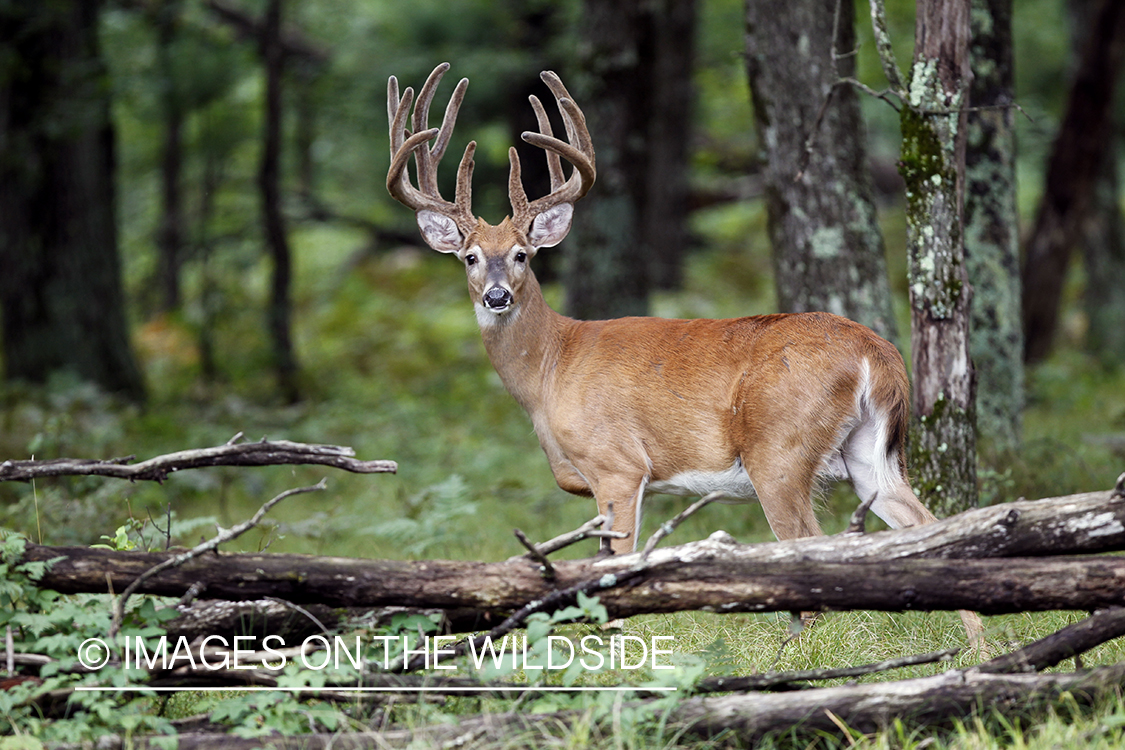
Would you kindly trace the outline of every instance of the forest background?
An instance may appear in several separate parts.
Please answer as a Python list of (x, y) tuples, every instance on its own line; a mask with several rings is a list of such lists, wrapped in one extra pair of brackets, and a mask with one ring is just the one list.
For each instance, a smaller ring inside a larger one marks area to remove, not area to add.
[[(44, 3), (0, 1), (0, 459), (150, 455), (225, 443), (235, 435), (353, 446), (360, 458), (397, 460), (397, 476), (329, 475), (328, 491), (289, 501), (230, 548), (380, 558), (500, 560), (521, 552), (513, 527), (541, 540), (574, 528), (595, 514), (594, 504), (558, 490), (526, 417), (504, 389), (485, 355), (459, 263), (423, 247), (410, 212), (387, 195), (387, 76), (417, 89), (440, 61), (454, 66), (435, 101), (439, 108), (462, 75), (472, 81), (449, 150), (477, 141), (473, 210), (494, 223), (507, 212), (507, 150), (534, 123), (526, 95), (546, 96), (538, 71), (557, 70), (590, 118), (599, 164), (599, 184), (578, 207), (575, 233), (534, 260), (552, 306), (578, 316), (730, 317), (837, 304), (831, 293), (879, 289), (856, 316), (892, 340), (911, 363), (908, 207), (899, 171), (904, 132), (879, 58), (866, 3), (839, 5), (855, 18), (853, 41), (837, 34), (837, 74), (851, 76), (857, 119), (841, 126), (863, 147), (857, 170), (875, 208), (874, 265), (860, 284), (840, 273), (800, 281), (802, 262), (779, 228), (778, 142), (763, 113), (802, 95), (778, 82), (782, 53), (809, 40), (768, 31), (771, 4), (729, 0), (597, 1), (143, 0)], [(1115, 93), (1125, 35), (1114, 0), (974, 0), (974, 24), (982, 8), (1010, 10), (995, 59), (1011, 61), (1011, 96), (977, 111), (1000, 112), (1013, 130), (1010, 248), (1041, 259), (1042, 215), (1054, 197), (1088, 192), (1048, 259), (1024, 262), (1060, 283), (1056, 331), (1027, 351), (1007, 319), (973, 319), (979, 333), (1009, 332), (976, 348), (979, 421), (970, 483), (979, 505), (1109, 488), (1125, 463), (1125, 241), (1118, 176), (1125, 98)], [(241, 520), (282, 490), (319, 481), (323, 470), (289, 467), (181, 472), (160, 485), (86, 478), (0, 484), (0, 526), (45, 544), (164, 545), (164, 518), (174, 542), (188, 544)], [(844, 664), (948, 645), (961, 638), (954, 619), (850, 615), (832, 618), (782, 657), (782, 668)], [(786, 629), (774, 616), (682, 615), (637, 625), (676, 633), (680, 650), (718, 653), (741, 668), (768, 669)], [(759, 507), (713, 505), (685, 522), (672, 541), (698, 539), (721, 527), (743, 542), (771, 539)], [(833, 112), (847, 96), (834, 87), (832, 108), (805, 98), (803, 128), (824, 123), (821, 140), (799, 132), (791, 168), (811, 169), (842, 140)], [(1105, 45), (1107, 108), (1098, 123), (1071, 104), (1094, 99), (1075, 84), (1097, 43)], [(1058, 627), (1061, 617), (988, 618), (992, 641), (1020, 642)], [(889, 0), (888, 28), (898, 60), (912, 59), (915, 3)], [(823, 496), (825, 532), (842, 530), (857, 500), (846, 486)], [(977, 298), (1003, 297), (1020, 275), (1012, 256), (991, 282), (970, 276)], [(657, 496), (646, 502), (643, 538), (683, 507), (683, 500)], [(531, 148), (522, 155), (530, 195), (546, 193), (542, 154)], [(1094, 144), (1099, 155), (1085, 172), (1057, 157)], [(833, 3), (804, 1), (790, 6), (824, 20)], [(1005, 357), (1009, 371), (987, 370), (990, 356)], [(440, 179), (449, 196), (454, 169), (446, 164)], [(1020, 316), (1017, 288), (1007, 313)], [(812, 240), (808, 258), (828, 255)]]
[[(391, 75), (416, 89), (442, 60), (471, 81), (450, 151), (478, 142), (473, 209), (492, 222), (506, 214), (507, 147), (534, 125), (526, 95), (545, 96), (538, 71), (558, 70), (588, 114), (600, 109), (612, 66), (632, 64), (649, 75), (620, 119), (636, 128), (623, 134), (673, 166), (653, 170), (655, 185), (677, 187), (674, 211), (649, 187), (647, 204), (627, 204), (618, 232), (581, 231), (534, 261), (552, 306), (587, 317), (639, 313), (673, 317), (730, 317), (792, 309), (783, 251), (770, 244), (768, 149), (756, 123), (747, 69), (747, 6), (733, 0), (655, 3), (314, 0), (283, 5), (275, 0), (124, 0), (98, 3), (0, 3), (3, 38), (0, 287), (23, 306), (3, 307), (4, 377), (0, 390), (0, 458), (148, 456), (223, 443), (236, 434), (353, 446), (361, 458), (397, 460), (396, 477), (329, 476), (329, 490), (281, 506), (240, 548), (367, 557), (501, 559), (520, 552), (513, 526), (541, 539), (572, 529), (595, 514), (593, 504), (557, 489), (527, 419), (499, 382), (483, 351), (460, 265), (423, 247), (410, 213), (387, 195), (386, 80)], [(1005, 429), (980, 433), (975, 482), (981, 504), (1107, 488), (1120, 472), (1125, 454), (1125, 313), (1100, 296), (1125, 267), (1117, 156), (1125, 98), (1115, 95), (1094, 197), (1068, 244), (1057, 333), (1010, 389), (1014, 406)], [(150, 520), (171, 517), (176, 541), (193, 542), (215, 522), (229, 527), (283, 489), (320, 480), (319, 469), (274, 469), (182, 472), (158, 487), (87, 478), (0, 484), (0, 525), (46, 544), (91, 544), (124, 527), (141, 546), (158, 543)], [(1090, 22), (1107, 4), (1090, 0), (1020, 0), (1010, 16), (1014, 62), (1015, 201), (1023, 244), (1030, 244)], [(860, 93), (863, 169), (874, 195), (887, 279), (885, 334), (910, 358), (906, 209), (899, 172), (900, 116), (887, 100)], [(36, 207), (51, 204), (48, 224), (87, 241), (87, 251), (115, 257), (109, 279), (78, 261), (54, 260), (57, 276), (30, 282), (14, 229), (44, 219)], [(63, 360), (30, 356), (12, 343), (29, 338), (12, 321), (61, 288), (79, 323), (59, 339)], [(759, 507), (713, 506), (684, 523), (676, 539), (694, 539), (722, 527), (744, 542), (771, 538)], [(865, 3), (855, 7), (854, 76), (873, 91), (886, 89)], [(614, 177), (613, 137), (593, 126), (600, 182), (576, 212), (601, 216), (625, 177)], [(107, 204), (114, 221), (97, 223), (65, 189), (46, 199), (26, 187), (53, 169)], [(887, 2), (890, 35), (899, 61), (912, 59), (914, 3)], [(847, 488), (826, 494), (825, 531), (840, 530), (857, 501)], [(87, 145), (46, 167), (34, 147), (74, 133)], [(682, 500), (657, 497), (646, 503), (644, 536), (682, 507)], [(523, 156), (530, 194), (542, 194), (542, 156), (533, 149)], [(62, 81), (59, 98), (28, 108), (43, 81)], [(656, 242), (639, 236), (657, 227), (673, 250), (635, 255)], [(596, 17), (610, 6), (634, 9), (631, 22)], [(440, 176), (449, 196), (453, 170), (448, 164)], [(453, 84), (447, 79), (436, 100), (442, 106)]]

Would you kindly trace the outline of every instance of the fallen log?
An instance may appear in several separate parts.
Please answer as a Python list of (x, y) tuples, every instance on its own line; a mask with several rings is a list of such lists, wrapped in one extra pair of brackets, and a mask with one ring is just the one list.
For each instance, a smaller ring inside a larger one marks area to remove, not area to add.
[[(1092, 609), (1121, 603), (1121, 559), (958, 560), (959, 555), (992, 558), (1013, 554), (1095, 552), (1125, 549), (1125, 501), (1117, 491), (1013, 503), (967, 512), (928, 526), (869, 534), (851, 534), (742, 546), (722, 531), (696, 542), (654, 550), (644, 559), (639, 553), (596, 560), (561, 561), (553, 565), (554, 578), (545, 581), (538, 564), (524, 557), (498, 562), (360, 560), (280, 554), (206, 554), (168, 569), (139, 586), (138, 592), (179, 597), (190, 589), (209, 598), (242, 601), (273, 597), (303, 605), (456, 610), (475, 627), (488, 627), (529, 602), (585, 583), (587, 592), (598, 593), (612, 616), (706, 608), (720, 612), (855, 609), (969, 609), (990, 613), (1052, 609)], [(65, 593), (121, 591), (155, 566), (167, 563), (174, 553), (121, 552), (80, 547), (44, 547), (28, 543), (23, 561), (57, 560), (39, 581), (41, 586)]]
[[(586, 593), (598, 595), (612, 617), (689, 610), (724, 612), (816, 611), (863, 609), (891, 611), (968, 609), (988, 614), (1052, 610), (1091, 610), (1120, 604), (1125, 598), (1125, 558), (1116, 556), (961, 560), (937, 559), (895, 559), (879, 562), (762, 561), (719, 554), (726, 545), (713, 539), (670, 548), (640, 569), (628, 565), (630, 558), (556, 562), (556, 579), (545, 581), (536, 566), (525, 561), (490, 563), (432, 560), (419, 562), (351, 559), (274, 554), (230, 554), (201, 556), (146, 580), (137, 592), (176, 597), (201, 582), (209, 598), (240, 600), (275, 597), (297, 604), (316, 603), (334, 607), (399, 607), (479, 611), (485, 619), (501, 617), (558, 589), (585, 585)], [(170, 553), (120, 552), (79, 547), (26, 547), (24, 561), (57, 560), (38, 585), (65, 593), (121, 591), (145, 571), (167, 559)]]
[[(1068, 674), (990, 674), (967, 670), (899, 681), (813, 689), (796, 692), (689, 698), (666, 710), (662, 719), (670, 731), (707, 738), (721, 734), (749, 746), (773, 733), (806, 737), (822, 734), (839, 735), (841, 723), (852, 730), (868, 733), (892, 726), (897, 718), (909, 726), (945, 724), (953, 717), (965, 716), (981, 705), (1007, 714), (1030, 713), (1067, 693), (1081, 703), (1118, 691), (1125, 682), (1125, 663)], [(578, 721), (590, 722), (586, 712), (574, 711), (540, 714), (513, 711), (465, 718), (454, 724), (439, 724), (417, 728), (244, 739), (225, 734), (189, 733), (177, 735), (177, 746), (182, 750), (255, 748), (266, 742), (270, 747), (296, 749), (443, 746), (474, 746), (506, 739), (556, 738)], [(120, 737), (110, 736), (99, 739), (99, 748), (114, 750), (127, 746)], [(163, 747), (151, 738), (131, 737), (130, 748)]]
[(1065, 692), (1084, 702), (1118, 690), (1125, 682), (1125, 663), (1072, 673), (1058, 674), (993, 674), (971, 669), (899, 681), (832, 687), (784, 693), (734, 695), (716, 698), (691, 698), (676, 705), (666, 716), (670, 723), (685, 726), (690, 734), (707, 736), (730, 732), (749, 745), (772, 733), (810, 735), (822, 732), (838, 734), (841, 722), (857, 732), (869, 733), (890, 727), (897, 718), (912, 726), (941, 724), (953, 717), (966, 715), (977, 706), (988, 707), (1006, 715), (1035, 710)]

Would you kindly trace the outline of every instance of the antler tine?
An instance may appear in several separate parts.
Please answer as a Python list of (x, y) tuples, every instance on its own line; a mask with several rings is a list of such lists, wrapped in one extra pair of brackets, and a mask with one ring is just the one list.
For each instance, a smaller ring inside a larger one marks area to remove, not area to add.
[(568, 141), (574, 143), (577, 136), (584, 132), (587, 139), (589, 139), (589, 134), (586, 125), (584, 114), (575, 106), (572, 113), (562, 107), (562, 100), (568, 100), (573, 103), (574, 99), (569, 92), (557, 74), (552, 71), (542, 71), (541, 78), (550, 89), (559, 103), (563, 118)]
[[(419, 132), (429, 129), (428, 123), (429, 107), (443, 76), (450, 66), (447, 62), (438, 65), (430, 74), (418, 94), (412, 121), (413, 132)], [(437, 194), (436, 166), (436, 159), (431, 148), (423, 148), (415, 152), (417, 171), (418, 186), (425, 194)]]
[[(455, 199), (452, 203), (442, 198), (437, 185), (436, 167), (447, 148), (461, 102), (468, 84), (467, 78), (460, 81), (446, 109), (441, 128), (428, 128), (428, 110), (442, 76), (450, 67), (444, 62), (433, 70), (418, 95), (412, 122), (414, 133), (410, 135), (405, 125), (414, 99), (414, 89), (407, 87), (400, 100), (397, 79), (392, 75), (388, 81), (388, 114), (390, 129), (391, 164), (388, 171), (387, 188), (392, 196), (415, 211), (429, 210), (449, 216), (466, 233), (477, 225), (471, 211), (471, 182), (475, 143), (469, 144), (459, 166)], [(415, 157), (418, 187), (412, 186), (407, 167), (411, 153)], [(436, 140), (432, 146), (425, 145), (432, 140)]]
[(461, 104), (464, 98), (469, 82), (468, 78), (462, 78), (457, 85), (446, 108), (439, 134), (431, 149), (431, 153), (435, 161), (440, 161), (443, 156), (448, 145), (454, 128)]
[[(513, 222), (524, 227), (529, 226), (536, 216), (551, 207), (565, 203), (574, 203), (587, 193), (596, 179), (595, 153), (582, 111), (573, 101), (558, 76), (549, 70), (540, 75), (554, 95), (565, 125), (569, 142), (565, 142), (553, 136), (544, 108), (537, 98), (531, 97), (541, 133), (527, 131), (522, 134), (523, 141), (546, 150), (552, 187), (550, 194), (528, 203), (519, 177), (520, 163), (514, 152), (510, 155), (511, 169), (509, 192), (513, 207)], [(560, 157), (570, 162), (575, 167), (571, 177), (564, 182)]]
[[(553, 151), (548, 150), (546, 153), (552, 191), (556, 189), (563, 184), (564, 180), (560, 157)], [(535, 113), (541, 134), (552, 138), (553, 134), (549, 119), (543, 106), (538, 97), (531, 95), (529, 99)]]
[[(513, 212), (513, 217), (516, 217), (517, 223), (522, 222), (528, 208), (528, 199), (522, 183), (521, 164), (517, 151), (514, 147), (510, 147), (509, 152), (510, 171), (509, 176), (509, 199)], [(555, 173), (551, 172), (552, 187), (554, 187)]]
[[(388, 80), (388, 123), (392, 130), (392, 138), (394, 134), (393, 127), (400, 100), (398, 84), (397, 78), (392, 74)], [(394, 148), (392, 143), (392, 149)]]

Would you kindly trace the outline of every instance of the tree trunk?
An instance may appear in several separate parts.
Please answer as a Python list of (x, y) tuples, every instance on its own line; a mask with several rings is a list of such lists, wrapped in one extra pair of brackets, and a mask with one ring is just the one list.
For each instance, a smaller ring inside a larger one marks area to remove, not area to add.
[(676, 289), (682, 285), (684, 259), (691, 243), (688, 225), (691, 122), (693, 109), (696, 0), (661, 0), (652, 15), (654, 56), (650, 67), (651, 105), (648, 138), (645, 199), (642, 207), (641, 240), (647, 252), (651, 284), (657, 289)]
[(164, 123), (164, 138), (161, 166), (162, 217), (158, 233), (160, 308), (165, 311), (177, 310), (180, 305), (180, 269), (183, 261), (184, 237), (184, 221), (181, 189), (183, 157), (182, 135), (184, 122), (184, 113), (177, 84), (176, 71), (173, 59), (177, 27), (180, 20), (180, 2), (176, 0), (164, 0), (155, 11), (155, 22), (157, 33), (157, 51), (161, 80), (160, 84)]
[(261, 40), (261, 52), (266, 74), (266, 91), (263, 145), (259, 176), (263, 222), (268, 251), (273, 261), (273, 274), (271, 282), (271, 298), (268, 304), (268, 327), (273, 345), (274, 366), (281, 395), (286, 402), (292, 403), (299, 399), (298, 368), (291, 338), (291, 255), (281, 210), (280, 181), (281, 126), (282, 112), (281, 83), (285, 53), (280, 40), (282, 0), (270, 0), (266, 10)]
[(1112, 137), (1111, 102), (1116, 83), (1125, 58), (1125, 4), (1117, 0), (1101, 0), (1094, 13), (1064, 117), (1054, 143), (1047, 170), (1044, 193), (1039, 206), (1034, 227), (1027, 244), (1023, 280), (1023, 320), (1025, 340), (1025, 362), (1038, 362), (1050, 352), (1057, 323), (1061, 294), (1071, 251), (1083, 217), (1089, 209), (1098, 173), (1107, 156), (1106, 147)]
[(567, 314), (582, 319), (612, 318), (647, 313), (650, 281), (641, 228), (646, 167), (647, 132), (651, 102), (647, 95), (651, 58), (649, 20), (646, 4), (638, 0), (611, 2), (588, 0), (583, 5), (582, 32), (584, 43), (579, 56), (585, 84), (573, 92), (579, 97), (593, 136), (598, 158), (598, 181), (592, 193), (576, 213), (574, 238), (567, 246), (565, 310)]
[(6, 54), (12, 58), (0, 74), (0, 312), (6, 378), (45, 382), (54, 372), (65, 371), (136, 400), (144, 399), (142, 376), (130, 350), (115, 224), (115, 148), (106, 73), (97, 42), (100, 3), (69, 0), (47, 3), (29, 0), (4, 4), (0, 14), (0, 38), (5, 39)]
[[(1125, 362), (1125, 286), (1120, 282), (1125, 276), (1125, 222), (1119, 201), (1118, 136), (1113, 134), (1105, 143), (1106, 154), (1098, 166), (1090, 208), (1080, 222), (1078, 245), (1083, 248), (1086, 282), (1083, 303), (1088, 323), (1084, 347), (1108, 368)], [(1081, 58), (1084, 43), (1089, 37), (1096, 0), (1072, 0), (1069, 4), (1073, 27), (1071, 40), (1075, 59)], [(1120, 134), (1122, 124), (1117, 107), (1110, 107), (1110, 133)], [(1114, 97), (1121, 95), (1121, 85), (1119, 81)]]
[(909, 83), (909, 100), (901, 111), (903, 145), (900, 169), (906, 184), (910, 290), (912, 314), (913, 410), (910, 451), (913, 485), (920, 498), (939, 516), (959, 512), (977, 505), (974, 380), (969, 348), (970, 289), (966, 275), (962, 215), (965, 163), (965, 108), (969, 95), (969, 0), (922, 0), (918, 5), (914, 59)]
[(1086, 285), (1083, 302), (1088, 322), (1085, 345), (1087, 350), (1108, 368), (1125, 363), (1125, 283), (1125, 226), (1119, 201), (1119, 182), (1116, 143), (1111, 140), (1106, 146), (1108, 154), (1100, 165), (1092, 200), (1092, 208), (1079, 226), (1080, 243), (1083, 248), (1086, 273)]
[(896, 338), (882, 237), (874, 207), (858, 98), (852, 87), (839, 84), (840, 78), (854, 75), (854, 7), (851, 0), (814, 0), (802, 3), (746, 3), (748, 70), (758, 135), (766, 157), (765, 191), (779, 305), (783, 312), (828, 311), (862, 322), (886, 338)]
[(973, 72), (967, 125), (965, 215), (965, 254), (967, 273), (973, 288), (971, 304), (970, 349), (977, 376), (977, 422), (979, 438), (995, 452), (1015, 451), (1020, 441), (1024, 395), (1023, 347), (1020, 287), (1020, 262), (1016, 189), (1011, 0), (972, 0), (971, 61)]

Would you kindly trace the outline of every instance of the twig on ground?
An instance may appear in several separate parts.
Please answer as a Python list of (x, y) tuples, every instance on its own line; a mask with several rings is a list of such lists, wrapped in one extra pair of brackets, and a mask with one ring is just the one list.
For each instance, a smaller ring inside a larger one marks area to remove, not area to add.
[(1037, 672), (1054, 666), (1068, 658), (1075, 657), (1103, 643), (1125, 635), (1125, 607), (1113, 607), (1096, 612), (1084, 620), (1065, 627), (1054, 633), (1013, 652), (994, 658), (975, 667), (978, 672), (993, 673)]
[(850, 518), (848, 525), (843, 534), (866, 534), (865, 519), (873, 503), (877, 497), (877, 493), (873, 493), (870, 497), (860, 503)]
[(529, 551), (529, 555), (541, 565), (543, 575), (545, 579), (552, 580), (557, 576), (553, 566), (545, 555), (530, 540), (523, 531), (517, 528), (512, 531), (516, 537)]
[(306, 609), (296, 604), (277, 597), (266, 597), (265, 600), (277, 603), (302, 615), (317, 626), (325, 635), (330, 635), (331, 631), (314, 615)]
[(798, 687), (795, 683), (816, 680), (847, 678), (876, 673), (909, 666), (952, 660), (960, 651), (954, 648), (924, 654), (893, 658), (874, 663), (841, 668), (824, 668), (775, 672), (743, 676), (719, 676), (702, 679), (692, 690), (696, 693), (777, 690), (789, 690)]
[(186, 469), (221, 466), (316, 465), (326, 465), (356, 473), (395, 473), (398, 465), (393, 461), (365, 461), (354, 459), (354, 449), (344, 446), (316, 445), (285, 441), (262, 441), (247, 443), (228, 443), (215, 447), (180, 451), (155, 457), (133, 465), (134, 456), (104, 460), (64, 458), (44, 461), (28, 460), (8, 460), (0, 463), (0, 481), (27, 481), (40, 477), (67, 476), (102, 476), (133, 480), (164, 481), (170, 473)]
[(321, 490), (326, 487), (326, 480), (323, 479), (316, 485), (284, 491), (262, 505), (252, 518), (229, 529), (220, 529), (217, 535), (186, 552), (167, 559), (147, 570), (135, 579), (121, 594), (115, 603), (111, 626), (108, 634), (110, 639), (115, 637), (120, 627), (124, 612), (125, 605), (128, 599), (144, 581), (167, 569), (180, 566), (192, 559), (215, 549), (220, 545), (236, 538), (258, 525), (267, 512), (279, 502), (291, 496)]
[[(578, 542), (588, 538), (628, 538), (628, 533), (605, 530), (601, 528), (606, 520), (606, 516), (598, 515), (573, 531), (561, 535), (544, 542), (535, 545), (536, 551), (545, 556)], [(533, 557), (532, 553), (512, 557), (510, 560)]]
[(685, 520), (696, 512), (712, 502), (728, 498), (727, 493), (716, 491), (708, 494), (671, 519), (663, 523), (658, 529), (647, 541), (641, 553), (640, 562), (645, 563), (652, 551), (663, 538), (669, 535)]

